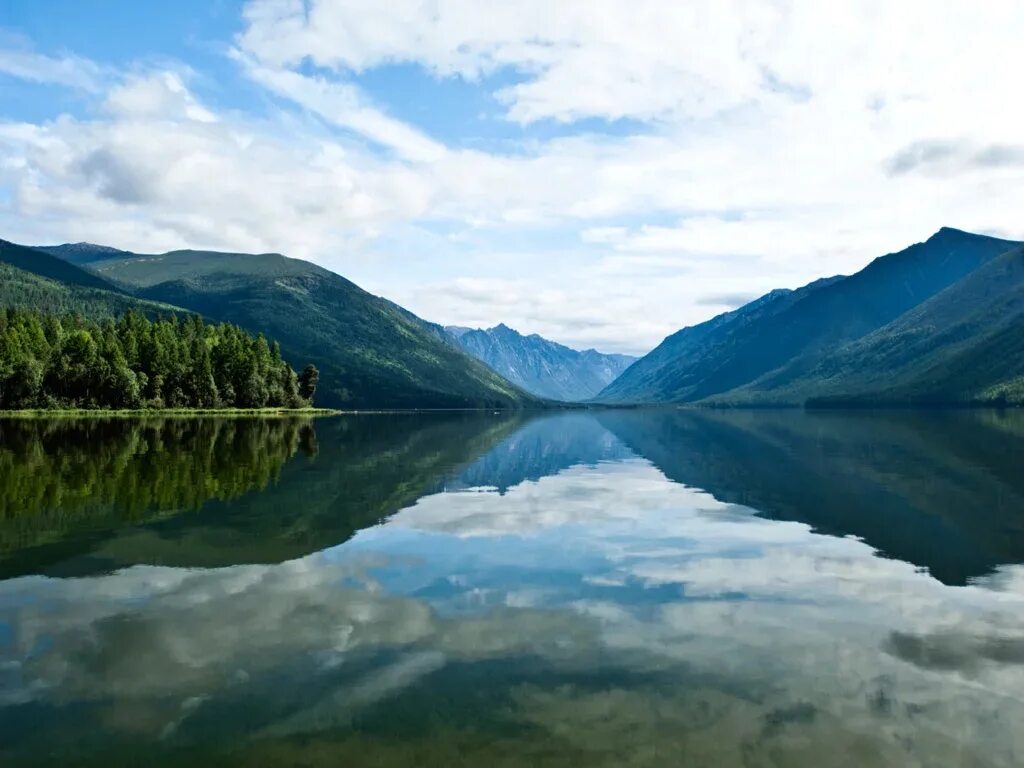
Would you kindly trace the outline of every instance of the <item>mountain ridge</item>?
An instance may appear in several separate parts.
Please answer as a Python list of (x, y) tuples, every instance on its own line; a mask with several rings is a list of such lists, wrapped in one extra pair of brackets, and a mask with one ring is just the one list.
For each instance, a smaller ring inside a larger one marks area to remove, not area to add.
[(115, 258), (121, 255), (128, 256), (129, 252), (108, 246), (81, 241), (80, 242), (46, 246), (33, 246), (37, 250), (42, 251), (62, 259), (77, 266), (107, 257)]
[[(818, 369), (833, 370), (832, 377), (842, 375), (846, 382), (842, 392), (819, 392), (809, 401), (814, 405), (883, 401), (893, 404), (926, 403), (946, 400), (951, 392), (959, 392), (964, 403), (1005, 401), (1015, 390), (1024, 392), (1024, 245), (1002, 254), (884, 327), (819, 359)], [(872, 370), (859, 362), (866, 358), (885, 363)], [(850, 391), (860, 374), (859, 391)], [(813, 371), (803, 379), (814, 382)]]
[(486, 330), (434, 324), (320, 266), (274, 253), (250, 254), (182, 249), (160, 254), (139, 254), (86, 242), (33, 248), (0, 240), (0, 299), (8, 303), (31, 299), (57, 308), (83, 307), (103, 318), (130, 308), (199, 314), (213, 321), (229, 322), (279, 340), (286, 359), (296, 365), (311, 359), (323, 370), (323, 405), (363, 408), (522, 408), (558, 401), (616, 405), (691, 403), (708, 407), (1024, 404), (1024, 246), (1019, 242), (943, 227), (928, 239), (872, 260), (857, 273), (822, 278), (796, 289), (778, 288), (743, 306), (671, 334), (643, 358), (574, 349), (534, 334), (523, 335), (502, 322)]
[(117, 287), (93, 272), (82, 268), (46, 251), (39, 250), (0, 239), (0, 261), (18, 269), (46, 278), (81, 287), (120, 292)]
[(786, 366), (803, 365), (882, 328), (1019, 244), (1015, 242), (944, 227), (924, 241), (874, 259), (858, 273), (815, 281), (793, 292), (772, 292), (739, 309), (674, 333), (597, 396), (597, 402), (620, 403), (686, 402), (733, 405), (802, 405), (794, 399), (771, 400), (757, 388), (757, 383)]
[(181, 308), (144, 300), (126, 293), (101, 278), (74, 265), (67, 264), (52, 256), (41, 259), (34, 249), (0, 240), (0, 307), (35, 309), (56, 314), (76, 313), (95, 320), (115, 319), (131, 309), (153, 317), (162, 314), (192, 314)]
[[(247, 254), (183, 249), (160, 254), (139, 254), (101, 246), (76, 244), (30, 249), (41, 264), (56, 261), (106, 287), (143, 300), (181, 308), (217, 322), (229, 322), (278, 340), (285, 358), (295, 366), (311, 361), (322, 371), (317, 404), (346, 408), (515, 408), (543, 406), (543, 402), (506, 381), (484, 365), (452, 344), (443, 329), (380, 297), (374, 296), (344, 277), (316, 265), (279, 254)], [(80, 262), (76, 265), (53, 255), (54, 250)]]
[(508, 380), (539, 397), (568, 402), (588, 401), (637, 359), (629, 355), (601, 353), (594, 349), (578, 350), (547, 339), (535, 333), (524, 335), (504, 324), (500, 323), (488, 329), (472, 329), (459, 326), (450, 326), (445, 329), (453, 343), (479, 359)]

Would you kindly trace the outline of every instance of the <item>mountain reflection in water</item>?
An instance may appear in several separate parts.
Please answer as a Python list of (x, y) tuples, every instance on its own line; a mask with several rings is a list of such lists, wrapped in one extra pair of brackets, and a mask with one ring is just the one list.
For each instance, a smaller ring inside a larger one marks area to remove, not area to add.
[[(0, 422), (0, 475), (6, 495), (0, 525), (0, 623), (0, 757), (4, 764), (65, 763), (380, 765), (712, 765), (716, 766), (1019, 765), (1024, 759), (1024, 476), (1024, 423), (1020, 414), (599, 411), (547, 415), (407, 414), (273, 422), (13, 426)], [(147, 479), (150, 491), (121, 492), (134, 477)], [(84, 430), (88, 440), (60, 436), (62, 430)]]

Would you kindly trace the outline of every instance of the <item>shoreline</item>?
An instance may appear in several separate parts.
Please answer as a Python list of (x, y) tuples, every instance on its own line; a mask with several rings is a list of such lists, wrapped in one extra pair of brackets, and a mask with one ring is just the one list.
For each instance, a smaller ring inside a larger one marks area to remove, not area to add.
[(925, 412), (1004, 411), (1023, 410), (1024, 406), (1014, 403), (899, 404), (887, 403), (827, 405), (759, 404), (731, 405), (696, 403), (663, 404), (564, 404), (569, 407), (529, 408), (384, 408), (349, 409), (327, 408), (226, 408), (206, 409), (184, 408), (154, 409), (38, 409), (0, 410), (0, 419), (67, 418), (105, 418), (186, 417), (263, 418), (303, 416), (316, 417), (400, 414), (481, 413), (507, 414), (612, 411), (762, 412), (767, 411), (801, 411), (807, 413), (850, 412)]
[(305, 416), (318, 417), (340, 415), (346, 412), (337, 409), (319, 408), (254, 408), (248, 409), (234, 408), (201, 409), (187, 408), (173, 408), (169, 409), (40, 409), (0, 410), (0, 419), (11, 418), (29, 419), (34, 418), (79, 418), (83, 417), (104, 418), (175, 417), (204, 417), (208, 416), (227, 417), (276, 417)]

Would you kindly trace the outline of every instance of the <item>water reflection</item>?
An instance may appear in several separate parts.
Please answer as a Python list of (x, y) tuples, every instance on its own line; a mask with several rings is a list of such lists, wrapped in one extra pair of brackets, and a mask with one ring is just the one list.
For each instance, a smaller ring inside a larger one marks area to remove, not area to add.
[[(126, 568), (88, 578), (18, 578), (0, 582), (0, 757), (8, 764), (35, 760), (130, 763), (457, 765), (1014, 766), (1024, 757), (1024, 573), (995, 529), (1015, 530), (1020, 479), (1006, 470), (1005, 455), (1021, 449), (1017, 420), (977, 415), (962, 421), (916, 423), (905, 415), (843, 419), (837, 414), (700, 414), (606, 412), (521, 420), (478, 416), (365, 418), (316, 422), (317, 459), (290, 461), (265, 490), (142, 527), (148, 547), (123, 532), (114, 537)], [(867, 534), (914, 515), (934, 515), (970, 541), (971, 560), (940, 552), (945, 539), (922, 551), (972, 583), (950, 587), (913, 560), (879, 557)], [(151, 554), (224, 560), (218, 567), (171, 568)], [(823, 511), (829, 474), (838, 474), (835, 513)], [(258, 534), (288, 542), (257, 549)], [(865, 488), (857, 516), (854, 476)], [(972, 518), (990, 529), (970, 539)], [(959, 429), (956, 452), (941, 438)], [(970, 508), (1002, 499), (998, 512)], [(728, 498), (745, 493), (762, 508)], [(829, 535), (812, 526), (866, 538)], [(241, 561), (250, 549), (267, 557)]]
[(0, 577), (29, 573), (84, 575), (140, 563), (203, 567), (256, 562), (282, 562), (334, 545), (420, 496), (443, 486), (445, 477), (476, 458), (522, 423), (518, 417), (497, 418), (472, 413), (453, 415), (385, 415), (313, 420), (293, 419), (0, 420)]
[(267, 487), (279, 478), (282, 467), (301, 448), (308, 457), (316, 454), (315, 438), (309, 419), (267, 419), (117, 418), (113, 419), (26, 419), (0, 420), (0, 574), (9, 575), (25, 570), (36, 570), (41, 549), (61, 553), (68, 546), (117, 526), (153, 521), (187, 511), (195, 511), (211, 500), (226, 502)]
[(946, 583), (959, 584), (988, 573), (1003, 563), (1024, 562), (1024, 412), (837, 412), (743, 411), (710, 413), (689, 411), (651, 412), (608, 412), (598, 415), (601, 422), (635, 452), (655, 464), (669, 479), (705, 489), (717, 498), (750, 506), (765, 516), (808, 523), (821, 532), (857, 536), (888, 555), (921, 566)]
[(0, 466), (4, 483), (0, 497), (0, 519), (19, 519), (60, 509), (66, 515), (106, 505), (128, 519), (139, 520), (154, 512), (196, 508), (209, 499), (230, 500), (254, 489), (261, 489), (277, 477), (283, 464), (294, 455), (301, 442), (307, 455), (315, 455), (315, 440), (309, 419), (155, 419), (26, 419), (0, 420)]

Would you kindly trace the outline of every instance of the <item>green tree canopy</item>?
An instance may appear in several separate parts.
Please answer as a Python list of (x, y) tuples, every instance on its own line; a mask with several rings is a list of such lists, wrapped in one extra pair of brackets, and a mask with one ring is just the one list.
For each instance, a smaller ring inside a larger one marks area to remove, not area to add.
[(301, 379), (281, 357), (279, 346), (230, 324), (208, 325), (198, 316), (151, 319), (132, 310), (116, 321), (93, 322), (74, 315), (53, 315), (27, 309), (0, 309), (0, 409), (59, 408), (228, 408), (303, 407), (311, 402), (318, 375), (310, 365)]

